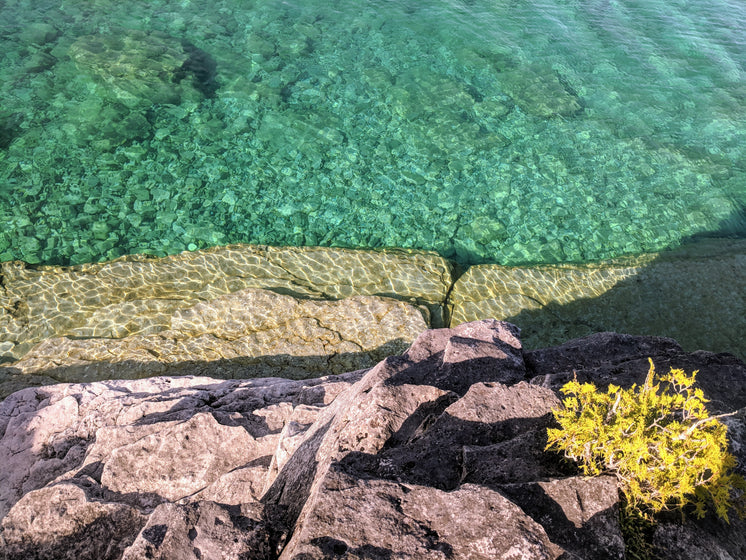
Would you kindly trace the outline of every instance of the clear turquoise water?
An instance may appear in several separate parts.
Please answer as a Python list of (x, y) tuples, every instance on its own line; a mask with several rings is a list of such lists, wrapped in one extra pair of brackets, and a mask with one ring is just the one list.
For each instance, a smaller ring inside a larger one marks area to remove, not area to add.
[(677, 246), (687, 238), (739, 222), (746, 199), (746, 5), (740, 0), (556, 0), (541, 2), (518, 0), (272, 1), (0, 0), (0, 259), (63, 264), (104, 260), (130, 253), (167, 254), (231, 242), (431, 249), (464, 262), (528, 263), (586, 261)]

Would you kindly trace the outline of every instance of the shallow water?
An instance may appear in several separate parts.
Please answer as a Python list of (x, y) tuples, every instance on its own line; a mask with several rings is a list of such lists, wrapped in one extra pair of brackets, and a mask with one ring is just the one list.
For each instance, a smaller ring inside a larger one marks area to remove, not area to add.
[(131, 253), (162, 255), (231, 242), (356, 247), (408, 247), (434, 250), (465, 263), (494, 262), (505, 264), (587, 261), (678, 246), (692, 236), (719, 230), (746, 231), (742, 218), (746, 192), (746, 8), (740, 0), (599, 0), (339, 1), (222, 1), (4, 0), (0, 10), (0, 259), (63, 264), (100, 261)]

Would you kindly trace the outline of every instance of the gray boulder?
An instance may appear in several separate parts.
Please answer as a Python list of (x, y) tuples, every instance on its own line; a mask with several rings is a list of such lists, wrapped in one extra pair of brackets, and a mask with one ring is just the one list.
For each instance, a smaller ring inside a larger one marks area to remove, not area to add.
[[(549, 349), (523, 352), (517, 328), (507, 323), (486, 320), (422, 333), (405, 354), (387, 358), (370, 369), (307, 380), (278, 379), (222, 380), (200, 377), (163, 377), (29, 388), (9, 396), (0, 409), (0, 549), (7, 558), (119, 558), (279, 559), (283, 560), (431, 558), (624, 559), (626, 551), (620, 523), (618, 487), (614, 477), (585, 478), (559, 456), (544, 451), (552, 408), (559, 405), (557, 390), (575, 372), (584, 380), (628, 386), (645, 378), (650, 355), (660, 370), (673, 366), (700, 370), (698, 380), (717, 410), (741, 412), (728, 420), (734, 453), (745, 464), (746, 366), (731, 356), (684, 352), (673, 340), (602, 333)], [(660, 558), (744, 558), (746, 527), (741, 520), (663, 518), (651, 537)]]

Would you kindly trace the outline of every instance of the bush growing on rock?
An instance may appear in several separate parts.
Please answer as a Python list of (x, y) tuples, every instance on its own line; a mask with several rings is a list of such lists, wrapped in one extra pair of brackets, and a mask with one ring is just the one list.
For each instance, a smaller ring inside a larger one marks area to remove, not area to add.
[(617, 477), (628, 508), (647, 518), (662, 510), (677, 509), (693, 503), (695, 516), (703, 517), (709, 503), (721, 519), (728, 521), (728, 513), (733, 507), (742, 517), (745, 511), (743, 497), (746, 481), (731, 470), (737, 462), (729, 452), (726, 435), (727, 428), (720, 420), (724, 415), (710, 416), (705, 405), (707, 401), (700, 389), (694, 387), (696, 371), (689, 375), (679, 369), (672, 369), (657, 381), (654, 364), (650, 359), (650, 369), (644, 384), (626, 389), (610, 384), (606, 393), (599, 392), (593, 384), (570, 381), (560, 389), (565, 396), (562, 408), (553, 412), (560, 428), (549, 428), (547, 449), (554, 449), (577, 462), (585, 475), (613, 474)]

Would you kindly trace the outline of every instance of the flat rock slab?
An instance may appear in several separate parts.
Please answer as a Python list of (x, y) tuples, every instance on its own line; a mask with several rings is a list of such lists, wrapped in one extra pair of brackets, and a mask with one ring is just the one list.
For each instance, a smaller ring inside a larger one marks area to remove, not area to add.
[[(486, 320), (423, 332), (403, 355), (388, 357), (370, 369), (316, 379), (294, 380), (275, 378), (228, 380), (200, 377), (162, 377), (28, 388), (0, 402), (0, 550), (9, 558), (98, 560), (147, 558), (324, 560), (334, 558), (491, 560), (495, 558), (624, 559), (625, 547), (619, 522), (619, 495), (615, 477), (581, 477), (574, 466), (544, 450), (552, 409), (559, 405), (558, 387), (576, 372), (580, 380), (629, 386), (644, 379), (650, 355), (661, 370), (670, 365), (699, 370), (698, 383), (718, 411), (739, 413), (726, 419), (738, 462), (746, 461), (746, 366), (732, 356), (699, 352), (688, 354), (671, 339), (603, 333), (571, 341), (559, 347), (524, 352), (517, 328), (508, 323)], [(699, 558), (705, 550), (714, 558), (739, 558), (746, 547), (746, 523), (733, 518), (730, 525), (708, 518), (702, 521), (665, 521), (653, 537), (662, 559)], [(209, 323), (210, 313), (192, 316), (188, 324)]]
[(731, 352), (742, 359), (746, 358), (746, 250), (746, 240), (719, 240), (698, 243), (673, 252), (648, 255), (593, 264), (522, 267), (504, 267), (497, 265), (473, 266), (456, 282), (449, 298), (452, 313), (451, 326), (479, 319), (496, 318), (522, 325), (524, 345), (529, 348), (540, 348), (559, 344), (567, 340), (596, 332), (610, 331), (672, 337), (689, 351), (701, 349), (716, 352)]
[(135, 334), (153, 334), (170, 328), (171, 317), (178, 310), (247, 288), (266, 289), (300, 298), (335, 300), (358, 295), (377, 295), (401, 300), (427, 309), (429, 326), (445, 326), (444, 303), (452, 282), (452, 263), (433, 253), (400, 250), (368, 251), (313, 247), (279, 247), (232, 245), (160, 258), (133, 255), (110, 262), (69, 267), (30, 266), (20, 262), (2, 262), (0, 279), (0, 357), (19, 359), (33, 346), (44, 339), (64, 336), (121, 338)]
[(135, 379), (159, 375), (206, 375), (223, 378), (249, 378), (278, 376), (290, 378), (304, 378), (343, 373), (372, 366), (387, 356), (403, 352), (427, 326), (421, 309), (401, 301), (375, 296), (355, 296), (336, 301), (300, 299), (265, 290), (248, 288), (174, 311), (170, 319), (169, 328), (154, 334), (132, 335), (121, 338), (90, 338), (86, 339), (50, 338), (33, 347), (20, 361), (0, 367), (0, 398), (25, 386), (61, 382), (90, 382), (111, 379)]

